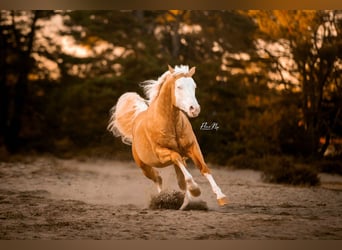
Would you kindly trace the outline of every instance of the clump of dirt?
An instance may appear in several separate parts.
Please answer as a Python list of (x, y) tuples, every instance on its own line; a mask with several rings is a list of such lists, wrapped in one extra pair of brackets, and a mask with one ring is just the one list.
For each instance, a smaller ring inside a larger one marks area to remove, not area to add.
[[(171, 209), (178, 210), (182, 206), (184, 199), (184, 195), (181, 191), (163, 191), (160, 193), (154, 196), (152, 196), (149, 207), (151, 209)], [(194, 200), (196, 201), (192, 201), (182, 210), (202, 210), (207, 211), (208, 207), (206, 202), (201, 200)]]
[(152, 196), (149, 207), (151, 208), (149, 209), (172, 209), (177, 210), (182, 206), (184, 199), (184, 195), (181, 191), (163, 191), (160, 193), (154, 196)]

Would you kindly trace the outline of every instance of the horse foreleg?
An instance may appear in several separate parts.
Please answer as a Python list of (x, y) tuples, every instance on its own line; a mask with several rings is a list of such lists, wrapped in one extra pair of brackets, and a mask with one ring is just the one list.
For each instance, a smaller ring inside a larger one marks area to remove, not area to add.
[(186, 190), (184, 196), (184, 200), (182, 206), (181, 205), (180, 210), (184, 210), (189, 204), (193, 199), (191, 194), (190, 191)]
[[(201, 192), (198, 185), (197, 184), (194, 180), (192, 176), (188, 171), (186, 168), (186, 165), (183, 159), (180, 154), (174, 151), (167, 148), (158, 147), (155, 150), (161, 163), (164, 164), (168, 162), (172, 163), (179, 169), (176, 170), (177, 176), (178, 174), (177, 178), (184, 178), (186, 186), (186, 190), (187, 190), (194, 196), (199, 196)], [(182, 173), (177, 173), (177, 171), (179, 170)]]
[(183, 162), (180, 161), (179, 160), (177, 165), (184, 176), (184, 179), (186, 184), (186, 188), (191, 194), (191, 195), (196, 197), (200, 195), (201, 193), (200, 189), (198, 185), (194, 180), (192, 176), (188, 171), (183, 163)]
[(226, 205), (228, 203), (227, 200), (226, 196), (224, 195), (219, 187), (216, 183), (212, 175), (208, 173), (205, 173), (204, 176), (206, 177), (210, 184), (214, 193), (216, 194), (217, 198), (217, 200), (220, 206)]
[(226, 195), (224, 194), (216, 183), (213, 177), (210, 172), (210, 170), (206, 164), (205, 162), (199, 146), (197, 142), (193, 144), (193, 146), (189, 149), (188, 154), (188, 156), (192, 159), (195, 164), (199, 169), (204, 176), (206, 177), (210, 184), (213, 191), (216, 195), (217, 199), (219, 205), (222, 206), (228, 203), (227, 200)]
[(181, 190), (185, 191), (186, 189), (186, 185), (185, 178), (182, 172), (178, 166), (176, 165), (174, 165), (174, 168), (176, 173), (178, 185)]

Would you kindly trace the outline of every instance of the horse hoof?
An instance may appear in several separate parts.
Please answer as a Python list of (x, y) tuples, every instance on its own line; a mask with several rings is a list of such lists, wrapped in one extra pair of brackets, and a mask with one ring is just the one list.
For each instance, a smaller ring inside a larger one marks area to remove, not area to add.
[(222, 197), (222, 198), (217, 199), (218, 204), (221, 206), (227, 205), (228, 203), (228, 201), (226, 197)]
[(198, 188), (191, 189), (189, 190), (192, 196), (196, 197), (200, 196), (201, 192), (201, 190), (197, 187)]
[(201, 200), (197, 201), (193, 201), (187, 202), (185, 205), (184, 203), (180, 209), (181, 210), (185, 211), (194, 210), (199, 210), (208, 211), (208, 207), (206, 202)]

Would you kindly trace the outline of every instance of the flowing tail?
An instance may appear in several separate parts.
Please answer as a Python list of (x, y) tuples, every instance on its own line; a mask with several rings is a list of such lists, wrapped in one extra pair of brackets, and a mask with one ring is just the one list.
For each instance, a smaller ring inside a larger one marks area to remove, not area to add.
[(148, 106), (145, 99), (144, 99), (134, 92), (129, 92), (122, 95), (118, 100), (116, 105), (111, 108), (110, 113), (110, 118), (109, 123), (106, 129), (114, 134), (113, 135), (117, 137), (121, 136), (123, 143), (130, 145), (132, 144), (132, 134), (133, 124), (134, 120), (138, 114), (146, 110)]

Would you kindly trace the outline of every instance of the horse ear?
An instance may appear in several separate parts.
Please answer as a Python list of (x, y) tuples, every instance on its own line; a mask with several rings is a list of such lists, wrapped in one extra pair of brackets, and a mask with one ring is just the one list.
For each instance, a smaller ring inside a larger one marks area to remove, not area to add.
[(168, 68), (171, 73), (174, 73), (174, 69), (169, 65), (168, 64)]
[(192, 67), (189, 72), (188, 74), (191, 78), (192, 75), (194, 75), (196, 67)]

